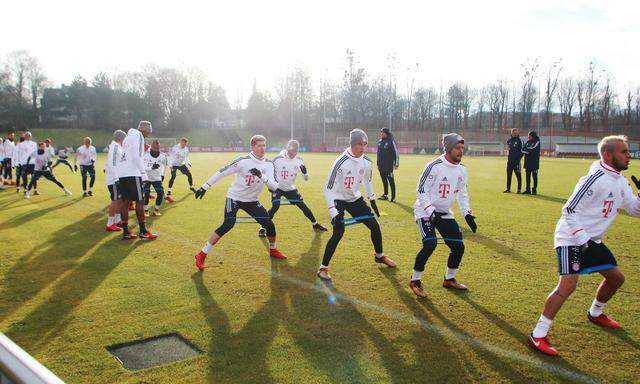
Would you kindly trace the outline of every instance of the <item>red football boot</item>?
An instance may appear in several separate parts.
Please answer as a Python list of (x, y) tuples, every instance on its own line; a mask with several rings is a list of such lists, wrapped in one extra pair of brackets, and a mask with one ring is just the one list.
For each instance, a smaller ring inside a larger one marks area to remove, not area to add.
[(195, 255), (195, 262), (196, 266), (200, 271), (204, 271), (205, 267), (205, 260), (207, 256), (207, 253), (200, 251), (199, 253)]
[(137, 238), (137, 236), (136, 236), (131, 233), (124, 233), (122, 239), (125, 240), (132, 240)]
[(595, 317), (591, 316), (588, 312), (588, 320), (595, 324), (599, 325), (606, 328), (620, 328), (620, 323), (611, 319), (610, 319), (604, 314), (598, 315), (600, 316)]
[(551, 356), (555, 356), (559, 354), (558, 350), (553, 347), (550, 342), (546, 336), (541, 338), (535, 338), (531, 333), (528, 338), (528, 345), (532, 348), (542, 353)]
[(121, 228), (114, 224), (110, 225), (105, 227), (105, 231), (112, 232), (117, 232), (122, 230)]
[(139, 238), (144, 239), (153, 240), (157, 238), (158, 236), (158, 235), (151, 232), (147, 230), (147, 231), (143, 233), (139, 233), (138, 236)]
[(277, 249), (270, 249), (269, 253), (270, 257), (278, 259), (287, 259), (287, 256), (281, 252)]

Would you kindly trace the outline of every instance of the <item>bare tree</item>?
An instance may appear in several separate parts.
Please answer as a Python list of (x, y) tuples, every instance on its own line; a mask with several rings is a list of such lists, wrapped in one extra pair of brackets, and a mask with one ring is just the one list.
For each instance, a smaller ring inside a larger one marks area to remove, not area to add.
[(614, 94), (612, 82), (610, 76), (607, 76), (602, 87), (598, 110), (603, 129), (607, 131), (610, 127), (610, 119), (611, 111), (613, 104)]
[(562, 70), (561, 59), (551, 64), (548, 70), (545, 81), (544, 109), (544, 121), (543, 123), (544, 127), (549, 127), (551, 122), (551, 111), (553, 104), (554, 95), (558, 86), (558, 82), (559, 76)]
[(530, 128), (532, 116), (533, 107), (535, 103), (538, 90), (536, 88), (534, 82), (539, 65), (537, 59), (532, 63), (526, 63), (522, 64), (523, 74), (521, 85), (521, 91), (519, 105), (521, 114), (522, 128), (526, 129)]
[(575, 81), (571, 78), (565, 78), (560, 81), (558, 89), (557, 97), (562, 119), (563, 127), (567, 131), (572, 128), (572, 113), (576, 100), (577, 87)]

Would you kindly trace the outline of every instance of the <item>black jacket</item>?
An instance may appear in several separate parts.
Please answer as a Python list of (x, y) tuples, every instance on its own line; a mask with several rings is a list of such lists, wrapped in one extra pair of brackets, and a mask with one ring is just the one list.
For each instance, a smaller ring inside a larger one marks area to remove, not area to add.
[(532, 139), (526, 142), (522, 151), (525, 155), (524, 164), (524, 168), (530, 170), (539, 170), (540, 148), (540, 140), (537, 136)]
[(383, 169), (391, 169), (395, 166), (399, 166), (399, 158), (395, 141), (391, 138), (388, 137), (384, 139), (380, 139), (378, 143), (377, 154), (377, 164), (378, 168)]
[(523, 155), (522, 151), (523, 147), (522, 141), (518, 135), (517, 137), (513, 137), (509, 138), (506, 143), (508, 147), (508, 163), (514, 165), (519, 164), (521, 159)]

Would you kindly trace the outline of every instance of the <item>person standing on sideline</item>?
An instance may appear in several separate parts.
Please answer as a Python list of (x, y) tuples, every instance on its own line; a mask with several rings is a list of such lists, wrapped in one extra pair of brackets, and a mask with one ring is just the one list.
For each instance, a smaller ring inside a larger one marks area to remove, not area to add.
[[(553, 356), (558, 354), (558, 350), (552, 346), (547, 336), (553, 320), (565, 302), (576, 289), (579, 275), (599, 272), (604, 278), (596, 290), (595, 297), (587, 313), (587, 320), (604, 328), (619, 328), (620, 324), (606, 316), (603, 312), (607, 304), (624, 282), (625, 276), (621, 271), (613, 254), (603, 242), (604, 235), (622, 208), (633, 216), (640, 216), (640, 199), (632, 190), (626, 179), (621, 173), (628, 168), (631, 157), (626, 136), (609, 136), (603, 138), (598, 145), (600, 160), (593, 163), (587, 175), (580, 178), (572, 194), (562, 209), (562, 214), (556, 226), (554, 240), (554, 245), (557, 257), (559, 280), (557, 285), (545, 300), (542, 313), (532, 333), (528, 338), (529, 346), (542, 353)], [(636, 189), (640, 189), (640, 182), (636, 177), (632, 176)]]
[(144, 150), (144, 138), (149, 136), (152, 131), (152, 124), (148, 121), (140, 121), (137, 129), (133, 127), (129, 129), (122, 145), (122, 154), (116, 165), (116, 170), (118, 177), (118, 186), (122, 201), (121, 208), (121, 212), (123, 235), (123, 240), (135, 239), (135, 236), (130, 233), (128, 225), (129, 213), (129, 202), (135, 202), (135, 209), (139, 227), (139, 238), (152, 240), (158, 236), (147, 229), (145, 225), (144, 202), (142, 187), (143, 182), (147, 181), (147, 176), (143, 162)]
[[(74, 160), (74, 169), (77, 170), (77, 164), (79, 161), (80, 166), (82, 181), (83, 197), (93, 196), (93, 186), (95, 182), (95, 163), (97, 159), (97, 153), (95, 148), (92, 144), (92, 139), (86, 136), (83, 140), (83, 145), (77, 148)], [(87, 188), (87, 176), (90, 176), (89, 188)]]
[[(526, 170), (526, 190), (522, 193), (536, 195), (537, 193), (539, 164), (540, 156), (540, 139), (535, 131), (530, 131), (528, 135), (528, 140), (525, 144), (522, 150), (525, 156), (524, 163), (524, 167)], [(533, 177), (533, 187), (530, 188), (531, 184), (530, 184), (532, 175)]]
[(510, 193), (511, 189), (512, 173), (515, 173), (517, 181), (517, 194), (521, 193), (522, 180), (521, 169), (521, 163), (523, 144), (520, 138), (518, 129), (514, 127), (511, 131), (511, 137), (507, 140), (506, 144), (508, 148), (507, 175), (506, 189), (503, 193)]
[[(389, 129), (385, 127), (381, 129), (377, 150), (377, 165), (383, 185), (383, 194), (378, 200), (389, 200), (394, 203), (396, 196), (396, 189), (393, 171), (399, 167), (399, 156), (396, 144), (394, 138)], [(391, 198), (388, 197), (388, 189), (389, 185), (391, 189)]]
[(415, 219), (422, 238), (422, 247), (416, 256), (412, 275), (409, 285), (410, 289), (419, 297), (427, 297), (420, 281), (427, 262), (437, 245), (436, 229), (439, 233), (450, 251), (442, 287), (460, 290), (467, 290), (466, 286), (458, 282), (455, 278), (465, 250), (462, 234), (450, 208), (457, 199), (460, 210), (471, 230), (475, 233), (477, 229), (475, 218), (472, 214), (467, 187), (468, 181), (467, 169), (461, 162), (464, 149), (464, 138), (456, 133), (451, 133), (444, 136), (443, 141), (444, 154), (427, 164), (419, 179), (416, 193), (417, 197), (414, 207)]

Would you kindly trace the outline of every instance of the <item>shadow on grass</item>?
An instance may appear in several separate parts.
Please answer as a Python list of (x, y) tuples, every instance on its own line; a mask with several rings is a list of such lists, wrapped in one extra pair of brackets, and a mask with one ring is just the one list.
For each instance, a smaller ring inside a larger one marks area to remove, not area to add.
[(42, 216), (55, 211), (72, 205), (77, 203), (77, 200), (68, 200), (56, 205), (45, 208), (35, 207), (30, 211), (26, 213), (20, 215), (14, 216), (8, 220), (0, 223), (0, 231), (4, 231), (10, 229), (29, 223), (31, 221), (42, 217)]
[(533, 198), (552, 202), (557, 203), (563, 204), (563, 206), (567, 199), (565, 198), (559, 198), (559, 197), (544, 195), (538, 194), (536, 195), (528, 195), (530, 196), (525, 195), (525, 196)]
[[(85, 256), (89, 249), (95, 245), (95, 237), (94, 228), (99, 225), (102, 217), (100, 213), (94, 213), (81, 220), (70, 224), (50, 234), (50, 239), (25, 252), (23, 256), (5, 273), (3, 288), (0, 292), (0, 297), (4, 298), (0, 303), (0, 319), (6, 319), (16, 310), (55, 281), (62, 275), (71, 269), (75, 268), (78, 260)], [(34, 234), (33, 239), (37, 240), (38, 236)]]
[[(67, 243), (72, 245), (68, 250), (72, 254), (67, 254), (62, 257), (74, 259), (85, 257), (83, 261), (78, 264), (73, 262), (61, 264), (59, 268), (52, 268), (47, 261), (61, 258), (59, 247), (52, 245), (36, 256), (38, 262), (55, 272), (48, 274), (49, 280), (43, 280), (36, 287), (38, 291), (47, 287), (50, 281), (55, 281), (55, 285), (51, 289), (51, 297), (41, 303), (19, 322), (14, 322), (7, 332), (8, 336), (18, 342), (23, 344), (35, 352), (45, 347), (50, 339), (56, 337), (73, 319), (72, 311), (84, 301), (131, 252), (144, 241), (126, 242), (116, 239), (103, 243), (87, 256), (86, 254), (96, 243), (95, 228), (99, 221), (103, 220), (103, 213), (94, 213), (81, 223), (75, 223), (59, 231)], [(67, 231), (72, 228), (77, 228), (71, 240)], [(12, 291), (17, 291), (18, 287), (12, 287)]]

